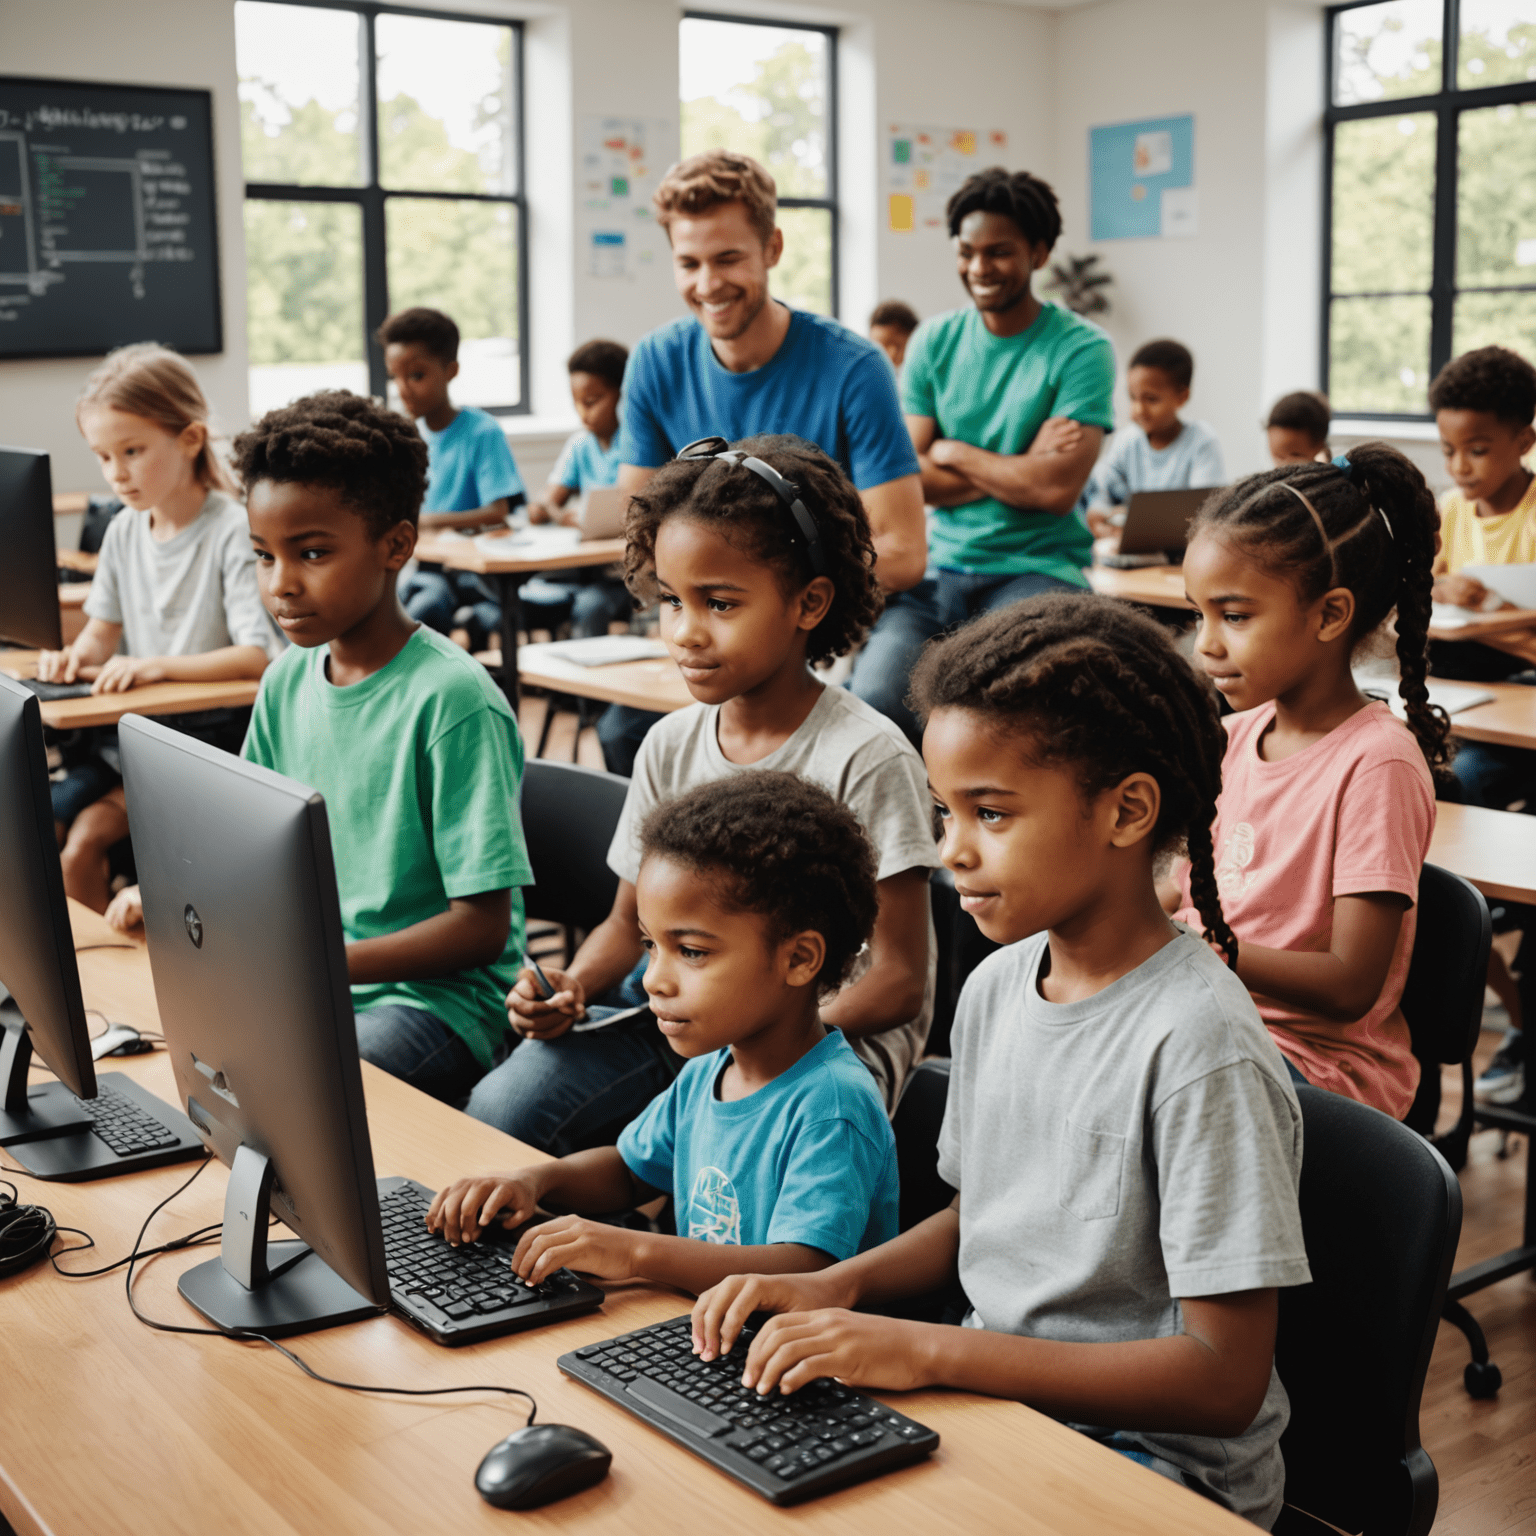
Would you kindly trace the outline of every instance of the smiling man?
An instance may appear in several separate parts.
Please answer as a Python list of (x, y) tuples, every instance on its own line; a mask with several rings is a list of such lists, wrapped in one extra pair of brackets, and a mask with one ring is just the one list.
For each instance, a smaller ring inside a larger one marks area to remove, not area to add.
[(921, 324), (907, 347), (902, 387), (906, 423), (919, 456), (924, 498), (938, 510), (930, 532), (928, 577), (888, 605), (856, 666), (851, 688), (917, 738), (917, 727), (904, 702), (912, 664), (927, 639), (980, 613), (1049, 590), (1084, 586), (1092, 536), (1074, 508), (1097, 458), (1104, 432), (1113, 426), (1114, 354), (1101, 328), (1032, 294), (1032, 275), (1045, 265), (1062, 229), (1059, 208), (1052, 187), (1032, 174), (993, 167), (970, 178), (948, 203), (947, 216), (960, 281), (971, 303)]

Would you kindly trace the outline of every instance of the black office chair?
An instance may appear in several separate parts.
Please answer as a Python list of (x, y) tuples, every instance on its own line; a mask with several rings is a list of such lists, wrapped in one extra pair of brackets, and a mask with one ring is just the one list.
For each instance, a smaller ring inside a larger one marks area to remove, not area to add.
[[(1484, 897), (1469, 881), (1438, 866), (1424, 865), (1419, 884), (1415, 943), (1400, 1005), (1411, 1031), (1413, 1050), (1421, 1065), (1420, 1089), (1404, 1123), (1431, 1139), (1455, 1170), (1464, 1166), (1473, 1125), (1472, 1056), (1479, 1036), (1491, 941), (1491, 919)], [(1440, 1067), (1459, 1063), (1462, 1071), (1462, 1103), (1456, 1125), (1437, 1137), (1433, 1133), (1440, 1106)]]
[(981, 933), (974, 919), (960, 907), (952, 872), (942, 866), (932, 872), (930, 879), (930, 900), (937, 945), (937, 969), (934, 1013), (925, 1047), (932, 1056), (947, 1056), (955, 1009), (965, 981), (980, 961), (1000, 947)]
[(1431, 1528), (1438, 1501), (1438, 1476), (1419, 1439), (1418, 1417), (1423, 1387), (1462, 1222), (1460, 1184), (1442, 1156), (1421, 1137), (1377, 1110), (1318, 1088), (1300, 1087), (1305, 1136), (1299, 1205), (1313, 1281), (1280, 1292), (1276, 1364), (1291, 1403), (1291, 1420), (1281, 1442), (1286, 1471), (1286, 1507), (1274, 1529), (1278, 1536), (1327, 1531), (1320, 1521), (1368, 1536), (1424, 1536)]
[(937, 1142), (946, 1107), (951, 1064), (949, 1059), (930, 1057), (917, 1064), (907, 1078), (892, 1118), (900, 1182), (900, 1231), (905, 1231), (949, 1205), (955, 1191), (939, 1177), (937, 1170)]
[(524, 890), (526, 915), (560, 925), (564, 929), (567, 963), (583, 937), (609, 915), (619, 881), (608, 865), (607, 856), (630, 783), (626, 779), (591, 768), (536, 758), (526, 761), (521, 798), (522, 825), (536, 884)]

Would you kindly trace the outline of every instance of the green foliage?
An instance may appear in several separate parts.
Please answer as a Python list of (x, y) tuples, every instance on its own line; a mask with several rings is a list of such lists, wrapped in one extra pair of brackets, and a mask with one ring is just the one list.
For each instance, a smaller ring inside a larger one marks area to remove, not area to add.
[(296, 362), (356, 361), (364, 356), (363, 329), (361, 210), (356, 205), (246, 200), (244, 206), (248, 273), (247, 300), (251, 362), (254, 366)]

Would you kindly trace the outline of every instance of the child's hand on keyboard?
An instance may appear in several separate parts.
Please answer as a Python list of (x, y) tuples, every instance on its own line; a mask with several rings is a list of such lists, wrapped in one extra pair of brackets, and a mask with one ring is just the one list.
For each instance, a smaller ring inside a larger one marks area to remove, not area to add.
[(638, 1278), (641, 1243), (644, 1234), (573, 1215), (542, 1223), (524, 1234), (511, 1261), (514, 1272), (529, 1285), (538, 1285), (563, 1267), (610, 1281)]
[(495, 1219), (510, 1228), (528, 1220), (536, 1210), (540, 1191), (529, 1169), (460, 1179), (437, 1194), (424, 1219), (429, 1230), (441, 1232), (451, 1245), (474, 1242)]
[(823, 1377), (833, 1377), (847, 1386), (888, 1390), (910, 1390), (933, 1384), (939, 1377), (934, 1349), (942, 1344), (943, 1331), (930, 1325), (839, 1309), (785, 1313), (771, 1317), (752, 1340), (742, 1378), (743, 1385), (763, 1393), (791, 1393)]
[(853, 1301), (831, 1270), (818, 1272), (785, 1274), (742, 1274), (730, 1276), (698, 1296), (692, 1315), (693, 1350), (707, 1361), (730, 1352), (750, 1316), (755, 1312), (792, 1313), (848, 1306)]

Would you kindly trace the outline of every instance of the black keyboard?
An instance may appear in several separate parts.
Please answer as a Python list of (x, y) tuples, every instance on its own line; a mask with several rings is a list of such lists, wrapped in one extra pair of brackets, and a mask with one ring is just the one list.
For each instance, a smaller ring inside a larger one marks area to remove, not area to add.
[(480, 1241), (455, 1247), (425, 1226), (424, 1217), (433, 1197), (432, 1192), (408, 1180), (379, 1180), (384, 1242), (394, 1305), (439, 1343), (457, 1345), (534, 1326), (594, 1309), (605, 1298), (602, 1291), (563, 1269), (536, 1287), (525, 1284), (510, 1268), (516, 1238), (493, 1228)]
[(98, 1096), (91, 1101), (75, 1099), (82, 1112), (92, 1118), (92, 1131), (118, 1157), (127, 1157), (178, 1145), (183, 1138), (176, 1131), (142, 1109), (125, 1095), (115, 1089), (98, 1085)]
[(64, 683), (45, 682), (35, 679), (14, 679), (23, 687), (31, 691), (42, 701), (50, 701), (90, 696), (92, 686), (90, 682)]
[(755, 1329), (747, 1327), (728, 1356), (706, 1363), (691, 1352), (691, 1317), (684, 1316), (566, 1354), (557, 1363), (563, 1372), (591, 1387), (777, 1505), (793, 1504), (921, 1459), (938, 1447), (939, 1434), (865, 1395), (825, 1377), (786, 1397), (776, 1392), (765, 1397), (741, 1386), (741, 1372)]

